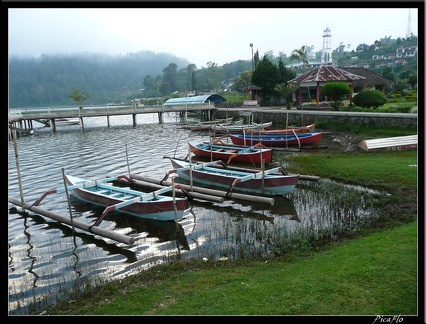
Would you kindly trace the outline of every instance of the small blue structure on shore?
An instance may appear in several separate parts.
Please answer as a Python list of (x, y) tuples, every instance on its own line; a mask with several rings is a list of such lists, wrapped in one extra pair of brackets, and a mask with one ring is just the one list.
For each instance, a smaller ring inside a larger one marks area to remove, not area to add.
[(173, 98), (168, 99), (163, 105), (166, 106), (173, 106), (182, 105), (186, 106), (193, 105), (198, 105), (207, 103), (211, 103), (214, 107), (215, 106), (220, 103), (225, 102), (226, 100), (223, 96), (216, 94), (207, 94), (209, 95), (193, 96), (189, 97)]

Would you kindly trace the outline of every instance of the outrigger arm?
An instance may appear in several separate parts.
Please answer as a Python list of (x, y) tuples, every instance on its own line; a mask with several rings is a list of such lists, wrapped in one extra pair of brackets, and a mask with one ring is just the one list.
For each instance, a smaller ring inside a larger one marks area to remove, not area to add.
[(103, 213), (92, 226), (99, 226), (99, 225), (103, 220), (108, 213), (119, 209), (137, 202), (144, 201), (151, 199), (155, 199), (157, 194), (158, 195), (167, 192), (173, 189), (173, 186), (169, 186), (146, 194), (142, 194), (141, 196), (134, 198), (109, 206), (105, 209)]
[(119, 175), (121, 176), (110, 177), (102, 179), (96, 180), (89, 180), (79, 184), (70, 186), (53, 189), (47, 191), (32, 205), (34, 206), (38, 206), (43, 199), (47, 196), (51, 194), (58, 193), (62, 193), (66, 191), (66, 190), (71, 190), (79, 188), (88, 188), (92, 187), (97, 186), (98, 183), (103, 183), (117, 180), (121, 179), (125, 179), (131, 183), (133, 183), (133, 181), (128, 177), (124, 175)]

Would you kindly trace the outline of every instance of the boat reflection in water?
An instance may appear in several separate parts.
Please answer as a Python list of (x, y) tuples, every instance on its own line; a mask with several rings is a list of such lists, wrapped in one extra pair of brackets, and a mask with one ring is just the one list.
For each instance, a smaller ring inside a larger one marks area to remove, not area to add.
[[(163, 221), (137, 218), (118, 212), (113, 212), (105, 217), (104, 221), (107, 222), (114, 223), (107, 225), (120, 232), (124, 232), (128, 235), (134, 236), (138, 238), (138, 241), (143, 240), (153, 240), (157, 243), (175, 241), (177, 249), (188, 250), (189, 246), (182, 225), (173, 221)], [(72, 198), (72, 206), (75, 211), (82, 214), (85, 213), (89, 213), (88, 217), (93, 218), (93, 222), (100, 217), (104, 211), (104, 207), (100, 206), (95, 206), (92, 204), (83, 202), (75, 198)]]
[(294, 221), (296, 222), (300, 222), (296, 209), (292, 200), (284, 196), (274, 196), (274, 205), (267, 205), (263, 203), (253, 202), (225, 201), (221, 206), (223, 210), (229, 212), (229, 215), (238, 219), (246, 218), (260, 220), (265, 220), (273, 224), (277, 219)]

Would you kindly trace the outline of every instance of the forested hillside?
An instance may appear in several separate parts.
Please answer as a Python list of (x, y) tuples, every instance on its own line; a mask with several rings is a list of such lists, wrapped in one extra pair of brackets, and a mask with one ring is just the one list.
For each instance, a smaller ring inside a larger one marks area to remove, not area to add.
[(147, 75), (161, 78), (164, 70), (170, 63), (174, 63), (180, 68), (185, 68), (191, 63), (186, 60), (169, 54), (144, 51), (121, 56), (111, 56), (104, 54), (95, 54), (87, 53), (68, 55), (44, 55), (39, 58), (26, 58), (10, 57), (9, 62), (9, 104), (10, 108), (21, 107), (71, 105), (75, 103), (68, 97), (73, 87), (83, 89), (92, 95), (86, 104), (104, 104), (110, 102), (120, 102), (132, 99), (132, 94), (140, 89), (144, 88), (144, 80)]

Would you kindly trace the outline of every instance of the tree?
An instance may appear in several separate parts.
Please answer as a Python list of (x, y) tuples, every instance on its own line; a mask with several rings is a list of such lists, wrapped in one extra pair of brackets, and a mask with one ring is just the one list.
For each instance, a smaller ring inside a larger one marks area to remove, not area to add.
[(155, 90), (157, 88), (157, 84), (155, 80), (151, 75), (147, 75), (144, 80), (143, 83), (147, 91), (148, 90)]
[(213, 90), (218, 91), (220, 84), (220, 83), (224, 76), (222, 70), (218, 67), (217, 63), (209, 61), (207, 64), (207, 68), (205, 71), (205, 75), (206, 89), (209, 90)]
[(275, 93), (274, 87), (279, 83), (280, 77), (280, 72), (277, 66), (272, 63), (267, 55), (264, 55), (261, 61), (259, 61), (258, 65), (252, 76), (251, 80), (253, 84), (262, 88), (259, 92), (262, 96), (263, 103), (267, 103), (273, 97), (275, 97)]
[(191, 83), (191, 87), (192, 91), (196, 91), (197, 89), (197, 82), (195, 74), (195, 71), (192, 72)]
[[(301, 49), (296, 49), (292, 51), (290, 58), (290, 62), (294, 60), (302, 61), (305, 68), (308, 63), (309, 63), (307, 59), (307, 48), (305, 45), (300, 48)], [(309, 100), (311, 101), (310, 91), (309, 87), (307, 88), (308, 92)]]
[(197, 69), (195, 64), (189, 64), (187, 67), (188, 74), (186, 86), (187, 86), (188, 91), (193, 90), (195, 90), (193, 84), (193, 80), (192, 78), (196, 69)]
[(257, 49), (254, 55), (254, 69), (256, 70), (258, 64), (260, 59), (259, 58), (259, 54)]
[[(168, 84), (169, 92), (173, 92), (177, 90), (177, 86), (178, 74), (177, 65), (174, 63), (170, 63), (167, 67), (163, 69), (163, 75), (162, 82)], [(162, 85), (162, 89), (164, 90), (168, 87), (164, 88)]]
[(281, 83), (275, 86), (274, 90), (281, 94), (286, 100), (286, 106), (288, 110), (289, 108), (290, 110), (292, 101), (291, 102), (293, 92), (295, 92), (298, 88), (299, 87), (295, 84)]
[(290, 58), (290, 62), (294, 60), (302, 61), (304, 66), (305, 66), (309, 63), (307, 59), (307, 48), (306, 46), (302, 46), (300, 49), (296, 49), (292, 51)]
[(332, 105), (333, 108), (338, 111), (340, 106), (340, 103), (344, 95), (349, 95), (351, 92), (351, 88), (347, 84), (339, 82), (328, 82), (322, 87), (321, 88), (321, 94), (325, 95), (331, 99), (334, 103)]
[(81, 91), (76, 87), (74, 87), (69, 95), (69, 99), (70, 98), (78, 104), (79, 109), (83, 109), (83, 104), (85, 100), (89, 99), (92, 95), (85, 91)]
[(417, 87), (418, 80), (417, 75), (417, 73), (413, 72), (415, 73), (411, 73), (408, 77), (408, 82), (410, 85), (412, 89), (418, 88)]
[(395, 81), (395, 77), (392, 71), (391, 67), (387, 66), (386, 66), (382, 68), (380, 75), (384, 78), (390, 80)]
[(280, 75), (279, 80), (280, 83), (284, 83), (295, 78), (296, 76), (296, 72), (293, 70), (287, 68), (280, 57), (279, 59), (278, 66), (279, 71)]
[(235, 79), (233, 84), (231, 88), (232, 88), (232, 90), (237, 92), (242, 93), (244, 88), (250, 85), (252, 76), (252, 71), (248, 71), (248, 70), (240, 73), (239, 77)]
[(394, 83), (392, 87), (395, 93), (403, 95), (406, 90), (408, 87), (408, 83), (407, 79), (402, 79), (404, 80), (399, 80)]
[(167, 82), (162, 82), (162, 83), (159, 89), (160, 93), (164, 96), (169, 95), (171, 93), (170, 88), (170, 84)]

